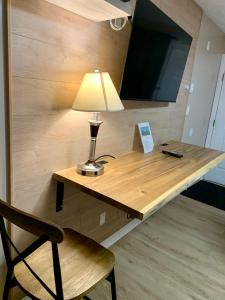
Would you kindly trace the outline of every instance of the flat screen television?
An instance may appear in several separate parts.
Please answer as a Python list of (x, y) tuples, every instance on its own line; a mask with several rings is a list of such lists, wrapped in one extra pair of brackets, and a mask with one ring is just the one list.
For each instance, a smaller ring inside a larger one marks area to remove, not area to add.
[(149, 0), (137, 0), (135, 11), (133, 19), (132, 30), (125, 67), (123, 77), (120, 94), (121, 99), (126, 100), (149, 101), (157, 101), (176, 102), (177, 97), (186, 63), (192, 41), (192, 37)]

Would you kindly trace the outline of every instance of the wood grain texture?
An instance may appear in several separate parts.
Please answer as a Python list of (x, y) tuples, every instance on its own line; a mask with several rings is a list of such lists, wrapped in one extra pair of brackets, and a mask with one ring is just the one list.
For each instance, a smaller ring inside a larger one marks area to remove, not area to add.
[[(115, 253), (116, 261), (117, 291), (119, 300), (150, 300), (221, 300), (225, 298), (225, 271), (224, 267), (225, 255), (224, 229), (225, 227), (225, 212), (185, 197), (179, 196), (119, 241), (110, 249)], [(111, 300), (108, 284), (103, 283), (94, 292), (89, 295), (91, 299)]]
[(5, 201), (1, 200), (0, 201), (0, 216), (4, 218), (9, 222), (33, 234), (38, 237), (44, 236), (48, 238), (48, 240), (54, 243), (59, 243), (63, 241), (64, 233), (62, 229), (57, 225), (51, 222), (36, 217), (30, 214), (24, 212), (12, 206), (8, 205)]
[[(114, 266), (114, 256), (111, 252), (92, 240), (83, 236), (76, 232), (70, 229), (65, 229), (65, 237), (62, 243), (58, 245), (61, 269), (62, 277), (64, 300), (74, 299), (80, 299), (96, 286), (99, 282), (107, 277), (111, 272)], [(55, 286), (54, 273), (52, 261), (52, 251), (50, 242), (47, 242), (26, 258), (26, 261), (29, 265), (36, 273), (48, 286), (55, 294)], [(15, 266), (15, 277), (19, 284), (29, 293), (38, 299), (45, 300), (53, 299), (35, 278), (27, 268), (25, 264), (22, 262)]]
[[(123, 71), (130, 31), (129, 23), (121, 32), (115, 32), (111, 30), (108, 22), (95, 23), (49, 3), (43, 0), (11, 0), (10, 10), (11, 20), (10, 36), (11, 50), (11, 82), (12, 128), (13, 204), (21, 209), (56, 222), (63, 227), (72, 227), (76, 230), (100, 241), (110, 235), (129, 221), (125, 213), (104, 203), (86, 195), (73, 187), (66, 186), (64, 211), (58, 214), (55, 213), (55, 186), (52, 176), (53, 172), (73, 166), (87, 158), (89, 145), (88, 113), (80, 113), (71, 110), (72, 103), (85, 72), (92, 71), (97, 68), (109, 72), (115, 85), (119, 89)], [(135, 123), (142, 121), (150, 121), (156, 143), (171, 139), (180, 140), (181, 137), (188, 94), (183, 89), (184, 85), (190, 82), (202, 11), (192, 0), (162, 0), (153, 1), (193, 36), (193, 42), (176, 104), (170, 104), (164, 107), (151, 104), (147, 107), (141, 103), (123, 112), (101, 114), (104, 123), (100, 130), (97, 148), (97, 155), (108, 153), (118, 155), (126, 153), (139, 146), (139, 138), (135, 130)], [(27, 243), (27, 238), (14, 227), (14, 239), (20, 241), (21, 246)], [(99, 228), (99, 216), (104, 210), (107, 214), (107, 223)]]
[[(155, 149), (152, 153), (146, 154), (139, 152), (132, 152), (109, 162), (105, 167), (105, 171), (103, 175), (96, 177), (80, 176), (73, 167), (54, 173), (54, 178), (59, 181), (68, 183), (72, 185), (78, 186), (84, 191), (95, 196), (108, 203), (123, 210), (137, 218), (142, 219), (146, 218), (163, 206), (169, 201), (186, 189), (217, 165), (225, 159), (225, 153), (218, 151), (181, 143), (177, 142), (169, 142), (167, 147), (159, 147), (160, 149)], [(179, 159), (162, 154), (161, 149), (178, 152), (184, 154), (183, 158)]]
[(64, 1), (58, 0), (44, 0), (50, 3), (77, 14), (90, 20), (97, 22), (109, 20), (129, 16), (127, 13), (120, 9), (103, 0), (93, 0), (89, 1), (83, 0), (62, 0)]

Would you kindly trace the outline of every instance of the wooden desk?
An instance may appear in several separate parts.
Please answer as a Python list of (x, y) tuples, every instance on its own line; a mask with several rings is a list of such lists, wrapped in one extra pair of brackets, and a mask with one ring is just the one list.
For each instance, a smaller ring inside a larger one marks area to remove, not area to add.
[[(190, 186), (197, 181), (210, 170), (216, 166), (225, 159), (225, 153), (218, 151), (172, 141), (168, 146), (158, 147), (150, 154), (144, 154), (141, 152), (132, 152), (121, 156), (105, 165), (105, 172), (102, 176), (96, 177), (90, 177), (82, 176), (76, 173), (75, 167), (67, 169), (54, 173), (54, 179), (57, 180), (57, 210), (61, 209), (63, 195), (64, 183), (71, 184), (80, 188), (87, 193), (95, 196), (103, 201), (124, 211), (136, 218), (142, 220), (149, 216)], [(178, 159), (161, 153), (162, 148), (166, 150), (173, 150), (181, 152), (185, 157)]]

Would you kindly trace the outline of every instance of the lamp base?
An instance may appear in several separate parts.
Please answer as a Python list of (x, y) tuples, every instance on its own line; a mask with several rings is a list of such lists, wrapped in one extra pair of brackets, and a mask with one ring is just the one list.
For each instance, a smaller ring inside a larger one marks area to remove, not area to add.
[(80, 174), (84, 176), (90, 176), (92, 177), (102, 175), (104, 172), (104, 166), (93, 161), (88, 160), (86, 163), (80, 164), (77, 167), (77, 172)]

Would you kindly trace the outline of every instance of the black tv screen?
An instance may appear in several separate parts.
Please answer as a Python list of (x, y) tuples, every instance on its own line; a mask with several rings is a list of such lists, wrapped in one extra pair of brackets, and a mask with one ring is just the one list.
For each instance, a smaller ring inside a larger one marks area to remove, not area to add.
[(125, 67), (120, 94), (121, 99), (126, 100), (136, 100), (143, 101), (147, 100), (157, 101), (176, 102), (177, 97), (182, 78), (192, 41), (192, 37), (186, 32), (149, 0), (138, 0), (136, 6), (133, 21), (132, 30)]

